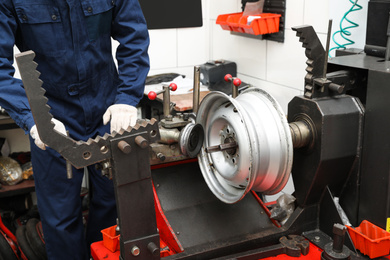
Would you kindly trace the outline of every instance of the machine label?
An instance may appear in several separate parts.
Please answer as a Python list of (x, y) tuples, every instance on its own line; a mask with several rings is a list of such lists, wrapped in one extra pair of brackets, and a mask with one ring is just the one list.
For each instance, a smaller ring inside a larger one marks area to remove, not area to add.
[(386, 229), (387, 232), (390, 232), (390, 218), (387, 218), (387, 222)]

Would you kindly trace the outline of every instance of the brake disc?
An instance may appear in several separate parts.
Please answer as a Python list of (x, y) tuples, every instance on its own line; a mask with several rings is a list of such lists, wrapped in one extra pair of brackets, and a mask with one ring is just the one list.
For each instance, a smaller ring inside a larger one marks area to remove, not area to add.
[(257, 88), (249, 88), (234, 99), (221, 92), (212, 92), (205, 97), (200, 105), (196, 121), (204, 127), (205, 135), (202, 148), (198, 156), (200, 167), (205, 180), (212, 192), (222, 201), (226, 203), (234, 203), (240, 200), (252, 189), (267, 195), (275, 194), (282, 190), (287, 182), (291, 171), (293, 154), (293, 146), (288, 122), (280, 106), (275, 99), (266, 92)]

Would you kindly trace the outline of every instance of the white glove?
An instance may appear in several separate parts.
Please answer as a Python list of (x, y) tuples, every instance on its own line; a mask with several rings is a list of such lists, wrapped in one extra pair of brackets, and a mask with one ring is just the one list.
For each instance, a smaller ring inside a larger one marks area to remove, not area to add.
[[(31, 137), (33, 138), (35, 143), (40, 149), (45, 150), (47, 145), (42, 142), (41, 138), (40, 138), (35, 124), (31, 129), (30, 132)], [(67, 135), (66, 129), (63, 123), (58, 120), (53, 118), (51, 121), (55, 124), (54, 129), (59, 132), (65, 135)]]
[(133, 127), (136, 123), (137, 119), (137, 108), (129, 105), (123, 104), (115, 104), (108, 107), (108, 108), (103, 116), (103, 122), (105, 126), (110, 120), (111, 118), (111, 125), (110, 129), (111, 133), (114, 131), (118, 132), (122, 129), (126, 130), (129, 126)]

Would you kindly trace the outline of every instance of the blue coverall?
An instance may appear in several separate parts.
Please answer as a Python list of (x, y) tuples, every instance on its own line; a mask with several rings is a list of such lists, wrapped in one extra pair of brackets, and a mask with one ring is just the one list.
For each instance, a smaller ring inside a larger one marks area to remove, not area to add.
[[(21, 81), (14, 78), (13, 57), (13, 46), (16, 44), (20, 51), (33, 50), (36, 54), (37, 69), (41, 74), (52, 115), (64, 124), (73, 139), (82, 140), (109, 132), (109, 127), (102, 124), (102, 115), (111, 104), (125, 104), (136, 106), (143, 95), (144, 83), (149, 70), (149, 60), (147, 52), (149, 44), (149, 38), (145, 20), (137, 0), (1, 0), (0, 5), (0, 106), (4, 108), (19, 126), (28, 133), (34, 123)], [(46, 249), (49, 259), (87, 259), (89, 243), (102, 239), (100, 230), (115, 224), (116, 214), (115, 200), (112, 182), (104, 177), (92, 166), (88, 167), (92, 195), (90, 205), (86, 238), (84, 240), (80, 193), (83, 171), (74, 169), (72, 180), (67, 180), (65, 162), (58, 153), (49, 148), (40, 151), (30, 139), (34, 175), (39, 209), (46, 243)], [(120, 43), (116, 53), (118, 64), (118, 72), (113, 60), (110, 36)]]

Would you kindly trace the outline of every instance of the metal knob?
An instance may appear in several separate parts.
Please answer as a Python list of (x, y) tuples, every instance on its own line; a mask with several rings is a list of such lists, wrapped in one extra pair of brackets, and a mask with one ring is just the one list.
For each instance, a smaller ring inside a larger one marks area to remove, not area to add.
[(137, 136), (135, 139), (136, 144), (143, 149), (148, 147), (149, 144), (147, 140), (141, 136)]
[(125, 141), (121, 140), (123, 141), (121, 141), (118, 143), (118, 147), (123, 153), (128, 154), (131, 152), (131, 148), (130, 144), (129, 144)]
[(330, 83), (329, 88), (330, 90), (339, 94), (341, 94), (344, 90), (344, 85), (334, 84), (336, 83)]

